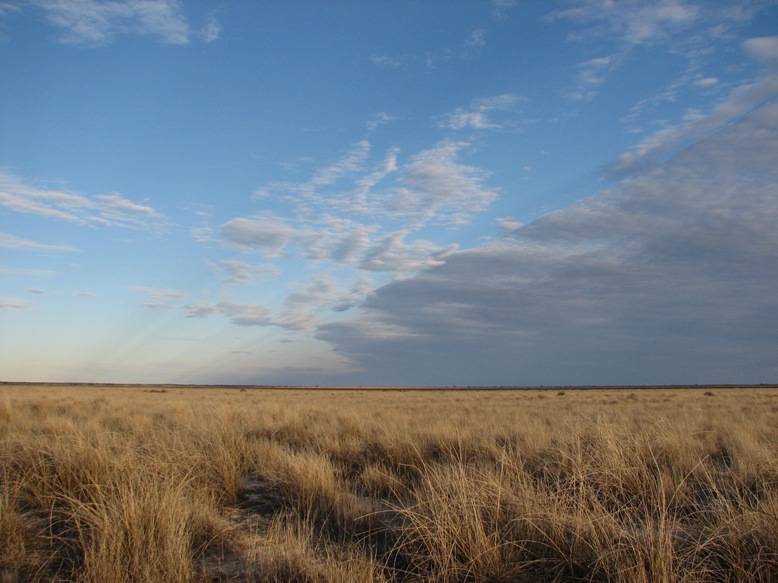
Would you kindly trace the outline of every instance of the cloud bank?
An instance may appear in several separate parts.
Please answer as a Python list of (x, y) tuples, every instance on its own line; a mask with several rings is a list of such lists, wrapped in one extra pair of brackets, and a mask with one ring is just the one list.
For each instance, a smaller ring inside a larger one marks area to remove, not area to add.
[(383, 384), (592, 384), (774, 381), (778, 372), (778, 229), (778, 164), (778, 104), (770, 103), (712, 134), (665, 163), (622, 182), (619, 186), (508, 232), (500, 243), (449, 255), (444, 262), (413, 277), (388, 284), (371, 294), (353, 319), (321, 325), (317, 336)]

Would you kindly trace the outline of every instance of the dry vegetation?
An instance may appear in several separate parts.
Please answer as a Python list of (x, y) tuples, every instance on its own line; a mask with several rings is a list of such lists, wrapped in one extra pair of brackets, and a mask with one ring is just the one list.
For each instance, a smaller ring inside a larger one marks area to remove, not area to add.
[(778, 581), (778, 390), (762, 389), (475, 391), (307, 391), (125, 387), (60, 387), (0, 385), (0, 581), (167, 582), (240, 581), (358, 582), (685, 581)]

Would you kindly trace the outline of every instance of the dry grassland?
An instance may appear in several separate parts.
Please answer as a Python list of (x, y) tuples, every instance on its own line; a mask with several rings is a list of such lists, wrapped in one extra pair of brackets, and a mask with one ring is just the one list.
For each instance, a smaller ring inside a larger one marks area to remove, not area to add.
[(223, 388), (73, 387), (4, 385), (0, 387), (0, 581), (163, 582), (242, 581), (253, 582), (459, 582), (584, 581), (647, 582), (778, 581), (778, 389), (696, 389), (497, 391), (314, 391)]

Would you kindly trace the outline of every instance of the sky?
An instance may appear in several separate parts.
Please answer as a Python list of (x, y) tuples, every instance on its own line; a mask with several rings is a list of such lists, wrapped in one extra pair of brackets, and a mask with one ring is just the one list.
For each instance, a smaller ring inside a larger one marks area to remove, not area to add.
[(778, 0), (721, 0), (358, 0), (0, 0), (0, 381), (25, 381), (388, 386), (725, 384), (778, 383)]

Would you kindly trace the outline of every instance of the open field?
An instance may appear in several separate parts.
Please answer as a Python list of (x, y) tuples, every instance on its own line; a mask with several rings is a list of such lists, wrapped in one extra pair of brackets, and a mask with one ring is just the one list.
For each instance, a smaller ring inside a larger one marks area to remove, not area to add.
[(439, 582), (586, 581), (642, 582), (778, 581), (778, 388), (709, 388), (367, 391), (112, 386), (65, 386), (0, 384), (0, 582), (27, 581), (139, 582), (282, 581), (316, 582), (421, 581)]

